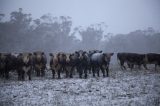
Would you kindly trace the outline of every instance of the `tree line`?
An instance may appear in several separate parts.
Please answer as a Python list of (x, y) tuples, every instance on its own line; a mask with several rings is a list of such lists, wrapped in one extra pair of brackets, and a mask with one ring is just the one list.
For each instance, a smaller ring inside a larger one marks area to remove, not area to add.
[[(14, 11), (10, 13), (10, 19), (6, 21), (6, 19), (4, 22), (5, 14), (0, 14), (0, 52), (16, 52), (31, 51), (35, 51), (39, 50), (47, 52), (52, 52), (61, 51), (70, 52), (81, 49), (86, 50), (100, 49), (101, 50), (111, 52), (139, 52), (137, 53), (153, 52), (160, 53), (160, 32), (155, 31), (152, 27), (147, 28), (149, 29), (141, 30), (136, 30), (127, 34), (121, 34), (113, 35), (112, 33), (106, 32), (107, 26), (106, 24), (102, 22), (97, 24), (89, 25), (88, 27), (84, 27), (80, 26), (74, 27), (72, 25), (72, 18), (68, 16), (63, 16), (55, 17), (50, 14), (45, 14), (40, 17), (41, 18), (33, 19), (32, 15), (28, 13), (24, 13), (22, 8), (18, 8), (20, 9), (18, 11)], [(79, 35), (80, 39), (76, 37)]]

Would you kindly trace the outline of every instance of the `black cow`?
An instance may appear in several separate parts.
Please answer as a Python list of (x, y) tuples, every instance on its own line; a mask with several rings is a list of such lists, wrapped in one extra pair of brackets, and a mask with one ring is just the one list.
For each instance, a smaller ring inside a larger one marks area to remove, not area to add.
[(107, 78), (109, 75), (109, 67), (111, 56), (113, 56), (114, 53), (94, 53), (91, 57), (91, 63), (93, 75), (94, 78), (95, 76), (95, 72), (97, 72), (97, 76), (99, 77), (99, 72), (100, 68), (103, 74), (103, 77), (105, 77), (105, 70), (106, 72)]
[(160, 54), (153, 53), (149, 53), (145, 55), (147, 56), (146, 64), (155, 64), (155, 70), (157, 70), (157, 65), (160, 66)]
[(45, 53), (43, 52), (37, 51), (39, 52), (34, 52), (33, 54), (35, 55), (33, 56), (34, 62), (34, 68), (36, 72), (36, 75), (39, 76), (45, 76), (45, 72), (47, 61), (47, 59)]
[(5, 53), (0, 53), (0, 74), (1, 76), (6, 78), (7, 80), (9, 77), (9, 73), (7, 69), (6, 70), (7, 66), (7, 62), (9, 60), (7, 60), (9, 55), (11, 54)]
[(76, 67), (79, 74), (79, 76), (81, 79), (84, 72), (84, 77), (87, 78), (87, 74), (88, 64), (89, 59), (88, 54), (86, 51), (80, 50), (79, 51), (75, 51), (75, 56), (77, 57), (76, 62)]
[(124, 65), (125, 61), (127, 63), (129, 68), (131, 68), (131, 71), (134, 67), (134, 65), (138, 65), (140, 70), (141, 65), (143, 64), (144, 68), (147, 69), (146, 64), (146, 62), (145, 62), (147, 58), (145, 54), (131, 53), (118, 53), (117, 56), (117, 58), (120, 62), (121, 69), (126, 69), (126, 67)]
[(17, 56), (15, 56), (10, 53), (0, 53), (0, 74), (1, 76), (6, 78), (7, 80), (9, 77), (9, 72), (12, 70), (16, 70), (17, 66), (16, 68), (17, 65), (16, 62), (17, 64), (16, 57)]
[(31, 73), (33, 64), (33, 60), (32, 53), (19, 53), (19, 55), (17, 57), (17, 68), (18, 76), (18, 80), (25, 80), (25, 75), (27, 72), (27, 74), (29, 78), (30, 81), (31, 79)]
[(128, 53), (117, 53), (117, 60), (121, 61), (120, 62), (120, 65), (122, 70), (125, 69), (126, 71), (126, 67), (124, 65), (125, 62), (127, 62), (127, 59)]

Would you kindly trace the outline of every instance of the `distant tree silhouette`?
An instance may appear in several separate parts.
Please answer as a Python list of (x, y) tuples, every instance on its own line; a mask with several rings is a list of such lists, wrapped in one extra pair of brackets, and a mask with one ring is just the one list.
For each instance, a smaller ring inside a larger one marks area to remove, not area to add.
[[(5, 14), (0, 14), (0, 52), (13, 52), (34, 51), (41, 50), (47, 52), (56, 52), (61, 51), (72, 52), (76, 50), (83, 49), (89, 51), (87, 50), (96, 49), (100, 49), (107, 52), (139, 52), (137, 53), (155, 52), (160, 53), (160, 33), (155, 31), (152, 27), (147, 28), (149, 29), (143, 30), (138, 30), (131, 32), (127, 34), (120, 34), (114, 35), (111, 33), (106, 33), (106, 29), (107, 27), (104, 22), (97, 24), (91, 25), (85, 28), (86, 27), (77, 27), (73, 28), (72, 25), (72, 21), (71, 17), (67, 16), (59, 16), (54, 17), (50, 14), (45, 14), (40, 17), (36, 19), (32, 18), (31, 14), (25, 13), (24, 13), (22, 8), (18, 8), (20, 10), (11, 12), (10, 16), (10, 20), (6, 21), (2, 20), (5, 18)], [(78, 34), (81, 38), (80, 40), (76, 37)]]

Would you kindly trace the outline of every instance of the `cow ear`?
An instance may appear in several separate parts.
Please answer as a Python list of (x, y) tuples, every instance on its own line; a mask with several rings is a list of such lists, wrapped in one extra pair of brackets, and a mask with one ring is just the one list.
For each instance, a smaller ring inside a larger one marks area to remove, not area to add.
[(22, 56), (22, 53), (19, 53), (20, 56)]
[(66, 54), (63, 53), (63, 57), (66, 57)]
[(60, 53), (58, 53), (57, 56), (58, 58), (60, 55)]
[(29, 53), (29, 56), (32, 56), (32, 53)]
[(51, 53), (48, 54), (51, 56), (53, 56), (53, 54)]
[(36, 52), (32, 53), (35, 55), (36, 55)]
[(111, 56), (115, 55), (113, 54), (115, 53), (110, 53)]
[(106, 53), (103, 53), (103, 56), (106, 56)]
[(74, 56), (74, 53), (71, 53), (70, 56)]

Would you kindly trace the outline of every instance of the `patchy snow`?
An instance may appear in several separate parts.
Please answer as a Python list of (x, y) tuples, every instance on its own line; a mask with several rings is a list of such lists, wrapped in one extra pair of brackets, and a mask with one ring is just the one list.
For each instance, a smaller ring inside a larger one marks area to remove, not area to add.
[(102, 76), (98, 78), (98, 77), (94, 78), (90, 74), (88, 79), (79, 79), (77, 74), (71, 79), (64, 76), (60, 79), (52, 79), (51, 71), (47, 71), (47, 75), (43, 78), (39, 78), (34, 76), (33, 77), (32, 81), (17, 81), (16, 73), (9, 73), (12, 74), (11, 79), (7, 81), (3, 79), (0, 79), (0, 106), (10, 106), (14, 105), (23, 106), (29, 106), (33, 105), (42, 106), (46, 105), (49, 106), (160, 106), (160, 71), (147, 70), (129, 70), (123, 71), (118, 68), (120, 67), (111, 66), (110, 77), (104, 78)]

